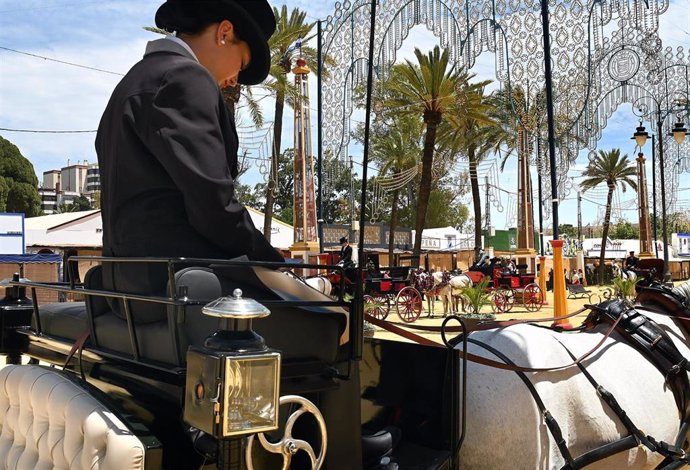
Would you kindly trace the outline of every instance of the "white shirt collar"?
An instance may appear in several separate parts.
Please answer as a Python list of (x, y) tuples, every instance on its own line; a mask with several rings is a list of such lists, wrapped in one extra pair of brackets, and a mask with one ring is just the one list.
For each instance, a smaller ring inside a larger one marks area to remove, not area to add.
[(193, 50), (191, 48), (187, 43), (178, 37), (174, 35), (166, 35), (165, 39), (167, 39), (172, 41), (180, 45), (186, 49), (197, 62), (199, 62), (199, 61)]

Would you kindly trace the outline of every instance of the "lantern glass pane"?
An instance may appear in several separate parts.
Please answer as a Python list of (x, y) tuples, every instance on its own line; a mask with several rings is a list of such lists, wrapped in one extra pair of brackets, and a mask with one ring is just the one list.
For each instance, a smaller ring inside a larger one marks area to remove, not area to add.
[(684, 129), (682, 130), (673, 132), (673, 136), (675, 140), (679, 145), (682, 144), (685, 138), (686, 133)]
[(276, 353), (253, 357), (227, 357), (225, 363), (224, 417), (223, 430), (223, 436), (231, 436), (275, 430), (278, 424), (279, 382), (280, 366), (280, 355)]
[(647, 136), (645, 135), (636, 135), (635, 138), (636, 143), (639, 147), (643, 147), (646, 143), (647, 139)]

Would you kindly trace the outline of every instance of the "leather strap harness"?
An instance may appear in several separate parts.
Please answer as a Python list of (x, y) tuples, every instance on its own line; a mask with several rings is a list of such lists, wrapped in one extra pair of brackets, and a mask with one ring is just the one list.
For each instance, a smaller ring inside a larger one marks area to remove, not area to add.
[[(612, 299), (597, 306), (587, 306), (591, 311), (584, 323), (584, 331), (590, 330), (602, 321), (611, 325), (601, 341), (590, 351), (577, 358), (557, 339), (559, 343), (574, 361), (568, 365), (546, 368), (523, 367), (516, 364), (502, 353), (491, 346), (468, 336), (473, 331), (505, 327), (523, 323), (539, 326), (529, 321), (513, 320), (505, 322), (482, 322), (467, 332), (468, 341), (490, 352), (504, 362), (493, 360), (464, 351), (460, 353), (470, 361), (492, 367), (515, 372), (526, 386), (545, 420), (546, 425), (567, 464), (561, 470), (576, 470), (620, 452), (642, 445), (665, 457), (657, 469), (670, 470), (690, 464), (690, 458), (683, 449), (690, 426), (690, 385), (686, 371), (690, 371), (690, 365), (673, 343), (670, 337), (657, 323), (638, 312), (628, 303)], [(681, 424), (675, 443), (672, 445), (644, 434), (632, 421), (613, 395), (594, 379), (582, 362), (600, 348), (615, 329), (661, 372), (672, 391), (681, 416)], [(534, 372), (565, 369), (576, 364), (601, 398), (616, 415), (629, 433), (626, 437), (603, 445), (576, 458), (572, 457), (558, 424), (544, 404), (525, 372)], [(663, 309), (660, 313), (677, 318), (690, 320), (690, 304), (666, 288), (656, 286), (652, 290), (638, 296), (638, 300), (658, 305)], [(464, 333), (461, 327), (448, 327), (449, 316), (440, 328), (405, 325), (423, 331), (441, 332), (446, 347), (455, 347)], [(421, 344), (440, 347), (440, 344), (394, 325), (367, 315), (367, 321), (394, 333)], [(461, 332), (451, 341), (446, 341), (445, 332)], [(665, 304), (672, 301), (674, 309)]]

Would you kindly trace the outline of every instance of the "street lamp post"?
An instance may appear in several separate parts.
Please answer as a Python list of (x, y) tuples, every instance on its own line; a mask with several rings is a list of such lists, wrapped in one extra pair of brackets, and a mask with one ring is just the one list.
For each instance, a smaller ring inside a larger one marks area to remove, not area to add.
[[(665, 176), (664, 153), (663, 124), (665, 119), (672, 113), (677, 113), (684, 109), (677, 107), (663, 110), (659, 101), (655, 98), (651, 96), (644, 97), (654, 101), (656, 107), (655, 112), (649, 112), (643, 104), (633, 108), (638, 110), (637, 114), (641, 119), (645, 118), (651, 122), (656, 117), (656, 131), (659, 139), (658, 146), (658, 152), (660, 172), (661, 209), (662, 225), (662, 235), (664, 266), (664, 281), (669, 281), (669, 265), (668, 242), (666, 208), (666, 197)], [(679, 115), (671, 134), (679, 145), (684, 141), (685, 137), (688, 133)], [(632, 138), (640, 148), (645, 144), (649, 136), (641, 122)]]

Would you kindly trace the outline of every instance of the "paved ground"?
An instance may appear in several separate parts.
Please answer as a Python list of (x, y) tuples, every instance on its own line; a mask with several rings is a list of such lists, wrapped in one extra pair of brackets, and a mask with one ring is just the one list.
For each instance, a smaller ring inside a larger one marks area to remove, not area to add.
[[(510, 312), (495, 315), (497, 320), (522, 319), (530, 319), (534, 320), (554, 317), (553, 305), (553, 292), (547, 292), (546, 297), (546, 304), (538, 311), (534, 312), (530, 312), (522, 305), (516, 303)], [(426, 300), (424, 306), (424, 310), (419, 318), (413, 325), (429, 325), (440, 326), (443, 321), (443, 309), (440, 301), (435, 302), (434, 316), (430, 318), (428, 313)], [(589, 302), (588, 298), (582, 298), (578, 299), (567, 299), (567, 313), (572, 313), (582, 308), (585, 304)], [(584, 288), (596, 296), (594, 298), (602, 298), (606, 289), (611, 289), (611, 287), (588, 286)], [(376, 338), (396, 339), (397, 340), (406, 341), (399, 336), (378, 328), (375, 334)], [(441, 342), (440, 334), (421, 332), (412, 328), (409, 330), (435, 341)], [(568, 320), (574, 326), (579, 326), (590, 311), (586, 311)], [(387, 317), (388, 321), (395, 322), (397, 327), (402, 322), (395, 312), (394, 306)], [(482, 312), (492, 313), (491, 306), (482, 308)], [(548, 321), (544, 324), (550, 324), (554, 322)]]

